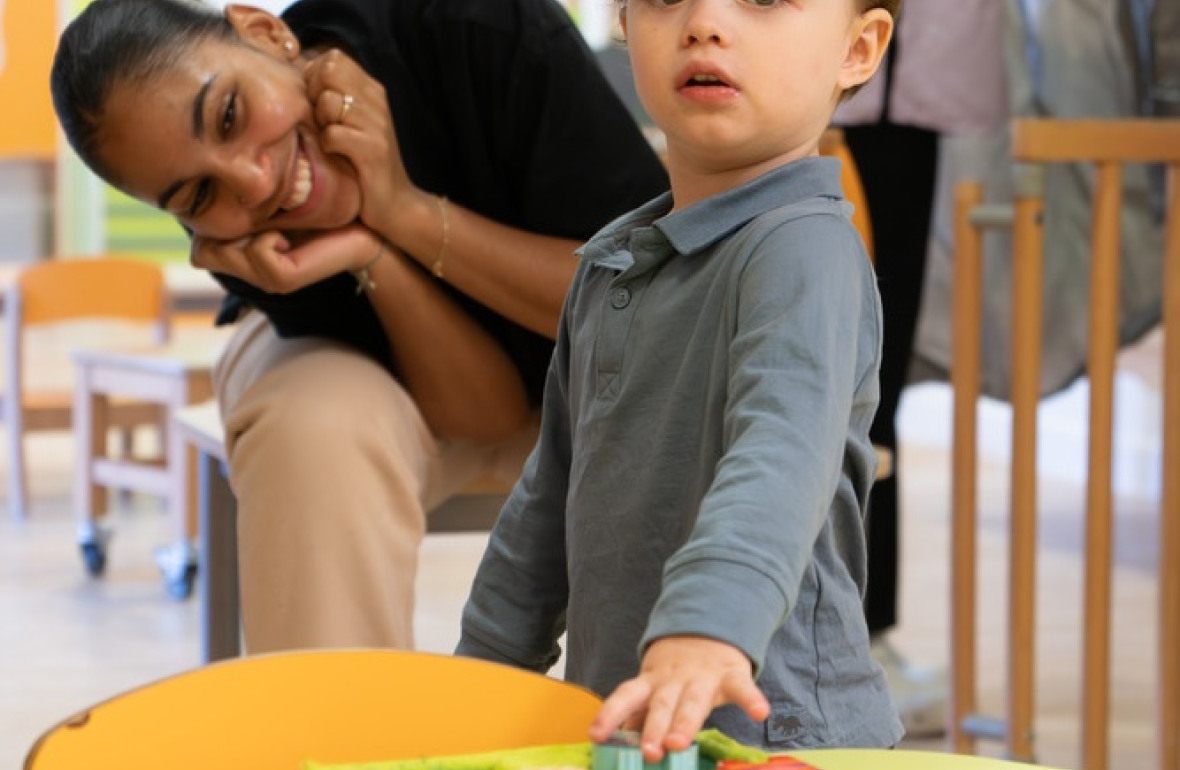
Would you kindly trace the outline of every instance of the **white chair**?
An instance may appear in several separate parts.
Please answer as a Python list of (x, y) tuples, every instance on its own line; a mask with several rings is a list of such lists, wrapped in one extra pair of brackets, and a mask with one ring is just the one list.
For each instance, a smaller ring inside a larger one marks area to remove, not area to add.
[[(162, 343), (170, 336), (163, 270), (149, 263), (113, 257), (89, 259), (55, 259), (23, 268), (8, 289), (5, 304), (7, 347), (5, 365), (5, 389), (0, 406), (0, 415), (7, 429), (9, 464), (9, 505), (13, 516), (21, 520), (28, 515), (28, 491), (24, 444), (25, 434), (32, 431), (67, 430), (72, 425), (73, 395), (69, 389), (34, 391), (26, 387), (24, 337), (30, 327), (91, 319), (124, 320), (150, 325), (154, 339)], [(127, 428), (146, 423), (159, 423), (160, 409), (140, 402), (123, 401), (112, 404), (110, 425)]]

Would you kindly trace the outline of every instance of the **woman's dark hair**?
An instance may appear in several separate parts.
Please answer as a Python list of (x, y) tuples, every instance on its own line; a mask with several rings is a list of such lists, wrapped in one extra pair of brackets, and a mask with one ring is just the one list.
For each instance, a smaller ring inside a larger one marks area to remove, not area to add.
[(97, 156), (99, 128), (106, 102), (116, 82), (140, 84), (173, 64), (189, 47), (207, 38), (235, 38), (234, 30), (222, 14), (203, 4), (186, 0), (94, 0), (67, 27), (60, 38), (51, 70), (50, 83), (54, 108), (69, 143), (91, 170), (108, 181), (116, 181)]

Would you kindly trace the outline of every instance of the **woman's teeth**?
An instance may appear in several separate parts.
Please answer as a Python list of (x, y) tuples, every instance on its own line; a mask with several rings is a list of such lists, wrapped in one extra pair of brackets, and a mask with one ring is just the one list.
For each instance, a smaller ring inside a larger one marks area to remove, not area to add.
[(303, 205), (307, 200), (312, 188), (312, 179), (310, 161), (301, 154), (296, 161), (296, 177), (291, 192), (286, 200), (282, 203), (281, 208), (287, 211), (295, 209)]

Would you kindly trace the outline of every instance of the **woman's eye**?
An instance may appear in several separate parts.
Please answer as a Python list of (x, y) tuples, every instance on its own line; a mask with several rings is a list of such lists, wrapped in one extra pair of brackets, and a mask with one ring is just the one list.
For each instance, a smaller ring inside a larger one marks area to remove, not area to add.
[(782, 0), (744, 0), (752, 5), (760, 7), (772, 7), (779, 4)]
[(208, 197), (210, 186), (210, 181), (206, 179), (198, 183), (192, 201), (186, 213), (190, 217), (195, 216), (201, 209), (205, 201)]
[(227, 136), (234, 124), (236, 116), (236, 94), (231, 94), (223, 113), (221, 124), (221, 130), (222, 136)]

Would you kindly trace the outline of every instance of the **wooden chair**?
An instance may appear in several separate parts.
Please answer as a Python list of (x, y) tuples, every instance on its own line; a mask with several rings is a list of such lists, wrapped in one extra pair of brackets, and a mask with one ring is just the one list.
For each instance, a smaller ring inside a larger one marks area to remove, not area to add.
[(555, 679), (483, 661), (422, 653), (369, 650), (339, 650), (280, 653), (236, 659), (193, 670), (122, 694), (72, 716), (44, 733), (28, 752), (24, 770), (61, 770), (102, 766), (124, 770), (247, 768), (251, 770), (292, 770), (309, 758), (324, 763), (361, 762), (447, 754), (464, 754), (536, 745), (587, 742), (587, 729), (602, 702), (590, 692)]
[[(1033, 756), (1035, 571), (1036, 563), (1036, 423), (1041, 357), (1043, 193), (1034, 166), (1022, 166), (1016, 199), (1008, 212), (984, 205), (981, 185), (969, 181), (956, 189), (955, 269), (952, 384), (954, 393), (952, 575), (952, 701), (950, 732), (955, 751), (973, 751), (977, 737), (1005, 739), (1010, 757), (1027, 760)], [(1111, 559), (1112, 400), (1117, 336), (1122, 164), (1152, 162), (1167, 164), (1170, 177), (1163, 276), (1164, 360), (1163, 491), (1160, 544), (1158, 767), (1162, 770), (1180, 769), (1180, 473), (1180, 249), (1180, 120), (1073, 121), (1017, 120), (1013, 127), (1013, 159), (1021, 164), (1090, 163), (1096, 166), (1091, 258), (1091, 289), (1088, 375), (1091, 381), (1086, 525), (1082, 731), (1084, 768), (1102, 770), (1108, 762)], [(980, 377), (981, 229), (1013, 227), (1012, 428), (1008, 670), (1008, 715), (1001, 721), (976, 714), (975, 601), (976, 544), (976, 407)]]
[[(89, 319), (125, 320), (149, 325), (156, 340), (162, 342), (170, 335), (163, 272), (155, 265), (127, 259), (108, 257), (93, 259), (56, 259), (26, 267), (18, 275), (6, 293), (7, 339), (5, 370), (6, 385), (0, 412), (8, 430), (10, 508), (16, 519), (24, 518), (29, 510), (23, 437), (28, 431), (67, 430), (71, 425), (73, 391), (67, 387), (59, 391), (34, 392), (25, 388), (24, 335), (28, 327)], [(133, 401), (113, 405), (111, 425), (124, 428), (145, 423), (159, 423), (159, 409)]]

